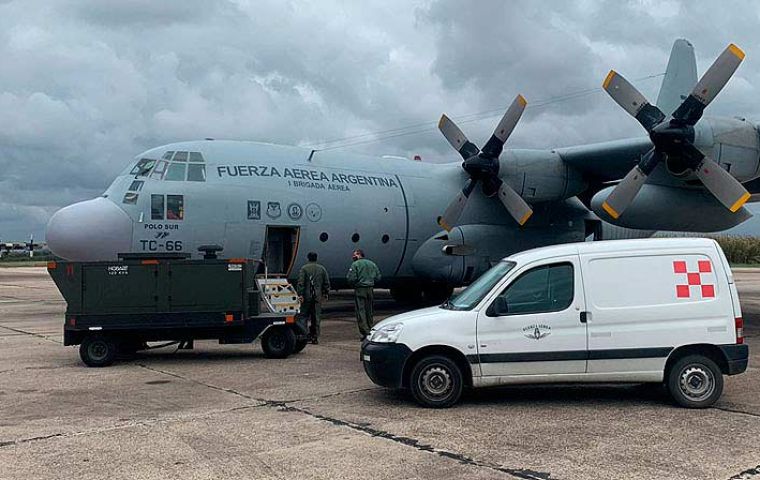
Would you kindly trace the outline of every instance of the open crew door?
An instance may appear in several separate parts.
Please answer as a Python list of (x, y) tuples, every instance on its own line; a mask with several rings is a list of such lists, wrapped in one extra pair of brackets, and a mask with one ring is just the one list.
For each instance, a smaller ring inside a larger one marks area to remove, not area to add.
[(268, 275), (279, 275), (288, 277), (292, 270), (294, 265), (299, 243), (300, 227), (296, 226), (268, 226), (266, 228), (266, 233), (263, 257), (266, 265)]

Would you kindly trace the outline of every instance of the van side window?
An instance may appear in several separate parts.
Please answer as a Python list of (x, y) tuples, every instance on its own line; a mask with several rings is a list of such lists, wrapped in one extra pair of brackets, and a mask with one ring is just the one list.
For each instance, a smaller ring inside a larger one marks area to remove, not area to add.
[(573, 300), (574, 294), (574, 271), (571, 263), (561, 263), (537, 267), (522, 274), (499, 295), (505, 300), (508, 315), (543, 313), (561, 311), (569, 307)]

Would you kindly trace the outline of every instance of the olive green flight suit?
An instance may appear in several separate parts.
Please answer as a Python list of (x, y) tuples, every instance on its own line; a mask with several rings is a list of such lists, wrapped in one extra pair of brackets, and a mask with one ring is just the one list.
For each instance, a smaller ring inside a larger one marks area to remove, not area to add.
[(363, 337), (368, 335), (373, 325), (373, 305), (374, 297), (373, 290), (375, 283), (381, 279), (381, 274), (379, 269), (375, 263), (365, 258), (361, 258), (353, 262), (349, 270), (347, 277), (349, 285), (353, 286), (355, 290), (355, 303), (357, 323), (360, 333)]
[(297, 293), (303, 300), (301, 306), (301, 313), (307, 316), (309, 324), (309, 328), (312, 339), (316, 339), (320, 336), (321, 312), (321, 304), (327, 298), (330, 288), (330, 280), (327, 270), (321, 265), (315, 262), (308, 262), (299, 271), (296, 289)]

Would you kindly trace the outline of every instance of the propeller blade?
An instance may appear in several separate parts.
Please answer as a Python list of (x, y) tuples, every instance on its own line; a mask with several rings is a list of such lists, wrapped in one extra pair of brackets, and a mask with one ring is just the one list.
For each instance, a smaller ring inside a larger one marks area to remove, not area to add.
[(522, 95), (518, 95), (513, 101), (498, 124), (494, 132), (482, 150), (483, 154), (491, 158), (496, 158), (501, 154), (504, 144), (516, 126), (528, 103)]
[(744, 52), (734, 44), (730, 44), (714, 62), (701, 78), (690, 95), (683, 102), (673, 114), (673, 118), (684, 122), (689, 125), (694, 125), (701, 117), (704, 110), (712, 101), (727, 83), (743, 60), (745, 56)]
[(619, 74), (611, 69), (603, 83), (603, 88), (612, 98), (617, 103), (638, 121), (648, 132), (665, 119), (665, 116), (659, 108), (650, 104), (647, 100), (635, 87)]
[(438, 224), (447, 231), (450, 231), (455, 226), (465, 207), (470, 195), (474, 189), (478, 180), (470, 179), (448, 206), (441, 217), (438, 218)]
[(630, 204), (638, 193), (650, 174), (661, 159), (661, 154), (653, 148), (646, 154), (642, 158), (638, 165), (635, 166), (612, 191), (603, 203), (602, 208), (614, 219), (618, 218)]
[(524, 201), (520, 195), (516, 192), (505, 182), (499, 179), (498, 195), (499, 199), (510, 214), (517, 221), (520, 226), (524, 225), (533, 213), (532, 208)]
[(738, 211), (750, 198), (750, 193), (744, 188), (740, 182), (718, 164), (708, 157), (704, 157), (695, 170), (695, 174), (702, 182), (707, 189), (728, 209), (732, 212)]
[(444, 113), (439, 121), (438, 128), (447, 140), (460, 154), (465, 160), (479, 153), (480, 151), (476, 145), (469, 141), (464, 134), (449, 117), (448, 118)]

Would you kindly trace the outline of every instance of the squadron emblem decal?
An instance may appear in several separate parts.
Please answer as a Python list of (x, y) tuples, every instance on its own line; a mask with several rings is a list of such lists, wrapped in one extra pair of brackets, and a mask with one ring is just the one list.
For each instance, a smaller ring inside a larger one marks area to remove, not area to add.
[(522, 330), (525, 337), (530, 339), (539, 340), (548, 336), (551, 334), (551, 327), (547, 325), (543, 324), (535, 324), (524, 327)]

